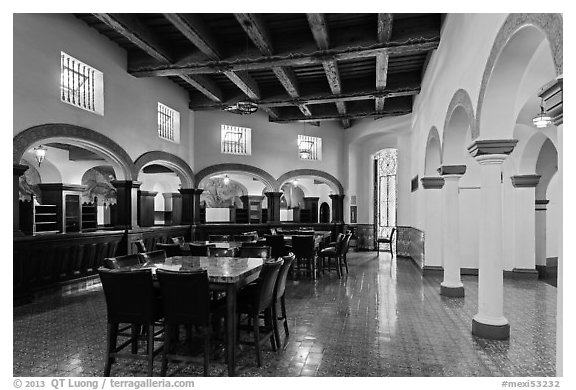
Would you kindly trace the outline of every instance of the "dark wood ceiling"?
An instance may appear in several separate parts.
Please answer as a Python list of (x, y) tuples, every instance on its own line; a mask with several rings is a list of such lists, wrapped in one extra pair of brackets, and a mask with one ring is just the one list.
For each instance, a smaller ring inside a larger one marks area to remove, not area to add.
[(351, 126), (354, 119), (403, 115), (411, 112), (413, 97), (418, 94), (430, 53), (439, 46), (442, 14), (151, 14), (75, 14), (78, 18), (128, 51), (127, 71), (136, 77), (167, 77), (189, 92), (191, 110), (222, 110), (246, 98), (257, 102), (273, 122), (318, 122), (328, 120), (339, 120), (345, 129)]

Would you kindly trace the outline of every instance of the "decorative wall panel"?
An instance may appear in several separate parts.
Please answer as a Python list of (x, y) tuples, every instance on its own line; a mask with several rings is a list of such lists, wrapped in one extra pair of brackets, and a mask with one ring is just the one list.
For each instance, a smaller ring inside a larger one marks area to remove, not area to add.
[(424, 232), (415, 228), (407, 226), (397, 226), (397, 241), (396, 252), (397, 256), (407, 257), (412, 258), (419, 268), (422, 268), (424, 263), (424, 238), (425, 240)]

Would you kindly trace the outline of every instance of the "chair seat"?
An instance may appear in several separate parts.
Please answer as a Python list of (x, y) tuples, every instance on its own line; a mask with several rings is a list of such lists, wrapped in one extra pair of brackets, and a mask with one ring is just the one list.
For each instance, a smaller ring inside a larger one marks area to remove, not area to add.
[(320, 255), (332, 256), (336, 255), (337, 252), (335, 247), (329, 247), (320, 251)]

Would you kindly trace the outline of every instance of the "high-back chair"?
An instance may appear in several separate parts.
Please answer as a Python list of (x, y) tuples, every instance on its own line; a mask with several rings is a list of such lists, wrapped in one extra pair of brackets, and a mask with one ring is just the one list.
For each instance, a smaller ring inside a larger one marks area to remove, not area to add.
[(227, 242), (230, 240), (230, 236), (228, 235), (209, 235), (209, 241), (212, 242)]
[(134, 241), (134, 244), (136, 248), (138, 253), (142, 253), (146, 252), (146, 249), (144, 241), (141, 239)]
[(322, 272), (324, 272), (326, 259), (327, 257), (328, 267), (328, 271), (332, 270), (331, 269), (331, 259), (334, 259), (335, 263), (335, 267), (337, 272), (338, 278), (341, 278), (341, 265), (340, 267), (342, 245), (344, 238), (344, 233), (339, 233), (337, 240), (330, 246), (321, 250), (318, 255), (322, 260)]
[(164, 263), (167, 257), (166, 252), (163, 250), (155, 250), (157, 251), (153, 251), (144, 253), (139, 253), (138, 256), (140, 257), (140, 261), (142, 264), (147, 263), (151, 264)]
[(132, 254), (130, 255), (126, 255), (108, 258), (104, 258), (104, 267), (108, 269), (116, 269), (135, 266), (139, 265), (143, 262), (138, 254)]
[(245, 246), (241, 246), (239, 252), (238, 257), (243, 258), (257, 258), (255, 257), (264, 258), (271, 258), (271, 248), (266, 246), (255, 247)]
[[(256, 282), (247, 286), (239, 292), (237, 309), (238, 315), (247, 314), (253, 325), (239, 328), (254, 332), (254, 342), (246, 342), (238, 341), (244, 344), (254, 345), (256, 349), (256, 358), (258, 366), (261, 367), (261, 345), (269, 339), (271, 344), (272, 350), (276, 352), (276, 345), (274, 331), (272, 306), (274, 302), (274, 289), (283, 260), (280, 259), (264, 263)], [(259, 313), (264, 312), (265, 323), (263, 327), (260, 326)]]
[[(340, 265), (344, 264), (347, 274), (349, 273), (348, 268), (347, 259), (347, 255), (349, 248), (350, 241), (352, 236), (352, 232), (348, 231), (344, 237), (343, 242), (342, 240), (341, 259)], [(340, 271), (342, 274), (342, 269)]]
[(281, 257), (287, 254), (288, 250), (285, 243), (284, 234), (278, 234), (274, 235), (265, 235), (265, 245), (271, 247), (272, 252), (270, 257), (276, 258)]
[(180, 256), (182, 255), (182, 250), (180, 245), (179, 244), (171, 243), (157, 243), (156, 245), (156, 249), (159, 250), (163, 250), (167, 253), (166, 254), (167, 257)]
[(163, 302), (166, 331), (164, 333), (164, 346), (162, 356), (162, 362), (161, 375), (165, 377), (169, 361), (183, 361), (187, 362), (196, 361), (195, 357), (175, 353), (173, 347), (174, 341), (174, 335), (178, 333), (180, 325), (199, 328), (201, 332), (197, 338), (203, 341), (204, 349), (204, 375), (208, 377), (211, 330), (211, 311), (209, 283), (206, 269), (192, 272), (180, 272), (168, 271), (159, 269), (156, 273), (160, 287)]
[[(285, 293), (287, 277), (290, 269), (296, 257), (294, 253), (290, 253), (289, 255), (283, 257), (283, 263), (280, 269), (274, 290), (274, 302), (272, 306), (274, 331), (277, 347), (280, 348), (281, 346), (280, 338), (277, 321), (279, 320), (283, 322), (283, 326), (285, 331), (285, 337), (289, 337), (289, 332), (287, 318), (285, 300)], [(277, 304), (280, 303), (281, 309), (281, 316), (278, 316), (277, 311)]]
[(392, 245), (395, 239), (396, 227), (393, 227), (392, 229), (389, 237), (385, 237), (379, 238), (377, 240), (377, 250), (379, 254), (380, 248), (380, 244), (388, 244), (388, 248), (391, 255), (392, 256), (393, 256)]
[[(150, 269), (127, 271), (118, 271), (102, 268), (98, 270), (105, 296), (107, 309), (107, 321), (108, 325), (107, 336), (106, 358), (104, 370), (104, 376), (109, 376), (112, 364), (119, 358), (147, 360), (147, 376), (153, 376), (153, 359), (160, 352), (161, 348), (154, 349), (154, 341), (160, 341), (157, 337), (162, 331), (155, 333), (155, 327), (163, 316), (162, 303), (153, 286), (152, 273)], [(137, 354), (138, 350), (139, 330), (140, 326), (144, 326), (147, 331), (145, 336), (146, 346), (145, 354)], [(132, 331), (129, 335), (124, 333), (119, 329), (120, 324), (131, 324)], [(118, 346), (118, 336), (128, 337), (128, 340)], [(131, 346), (131, 353), (122, 353), (127, 346)]]
[(211, 247), (215, 247), (215, 245), (213, 244), (206, 244), (208, 245), (200, 244), (189, 244), (189, 252), (191, 256), (208, 256), (208, 248)]
[(313, 235), (293, 235), (292, 238), (292, 252), (295, 256), (296, 260), (296, 269), (300, 270), (303, 269), (315, 273), (315, 240)]
[(172, 237), (171, 239), (172, 243), (180, 245), (184, 245), (185, 243), (185, 238), (183, 236), (179, 236), (177, 237)]

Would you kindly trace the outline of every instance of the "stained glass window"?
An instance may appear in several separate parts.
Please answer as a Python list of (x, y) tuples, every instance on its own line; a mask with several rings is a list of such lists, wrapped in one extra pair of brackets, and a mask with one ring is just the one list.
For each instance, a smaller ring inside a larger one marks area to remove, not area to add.
[(396, 184), (397, 162), (397, 149), (383, 149), (375, 155), (377, 192), (375, 198), (377, 215), (375, 216), (377, 221), (377, 238), (389, 237), (392, 227), (396, 226), (396, 209), (397, 189)]

